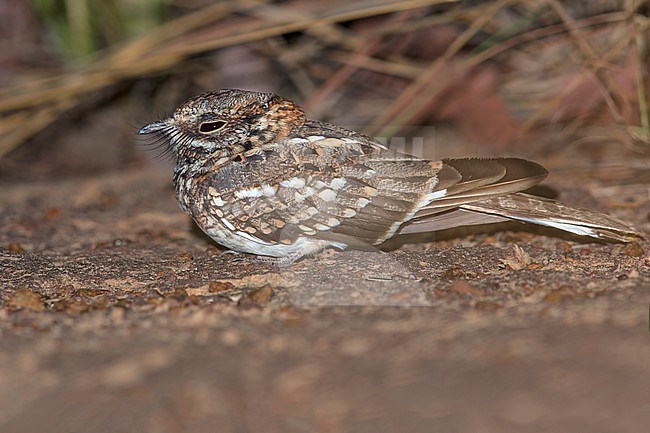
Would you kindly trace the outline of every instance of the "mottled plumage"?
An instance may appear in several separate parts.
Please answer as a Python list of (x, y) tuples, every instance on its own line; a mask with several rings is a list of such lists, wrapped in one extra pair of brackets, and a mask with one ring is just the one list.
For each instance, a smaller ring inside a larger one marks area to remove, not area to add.
[(174, 182), (180, 207), (215, 241), (234, 251), (273, 257), (281, 264), (289, 264), (305, 255), (330, 247), (341, 248), (378, 245), (397, 234), (425, 232), (466, 225), (516, 220), (559, 228), (576, 234), (626, 242), (640, 235), (633, 227), (607, 215), (577, 208), (518, 192), (537, 184), (547, 176), (546, 170), (538, 164), (518, 158), (427, 160), (393, 152), (371, 137), (322, 122), (306, 119), (303, 111), (293, 103), (273, 94), (234, 90), (221, 90), (200, 95), (184, 103), (168, 118), (142, 127), (140, 134), (156, 134), (168, 141), (175, 159)]

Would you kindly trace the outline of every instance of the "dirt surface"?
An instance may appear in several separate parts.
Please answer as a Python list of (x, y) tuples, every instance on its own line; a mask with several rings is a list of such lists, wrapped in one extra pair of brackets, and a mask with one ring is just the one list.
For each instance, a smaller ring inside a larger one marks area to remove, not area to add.
[[(86, 178), (51, 181), (4, 181), (0, 207), (0, 432), (435, 432), (641, 432), (650, 424), (650, 347), (647, 328), (650, 287), (650, 244), (645, 241), (629, 245), (583, 243), (547, 235), (507, 231), (453, 237), (433, 243), (406, 245), (391, 252), (327, 252), (285, 268), (236, 260), (200, 234), (176, 207), (168, 169), (152, 167)], [(562, 198), (613, 213), (649, 231), (648, 185), (635, 176), (594, 179), (590, 171), (561, 171), (550, 180)]]

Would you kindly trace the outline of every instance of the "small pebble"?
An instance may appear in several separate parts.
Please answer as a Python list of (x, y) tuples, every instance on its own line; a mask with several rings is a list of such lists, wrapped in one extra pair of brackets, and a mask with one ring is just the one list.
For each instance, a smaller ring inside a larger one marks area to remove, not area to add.
[(268, 285), (263, 286), (263, 287), (256, 289), (248, 294), (248, 298), (254, 302), (258, 304), (263, 304), (269, 302), (272, 297), (273, 297), (274, 293), (273, 289)]

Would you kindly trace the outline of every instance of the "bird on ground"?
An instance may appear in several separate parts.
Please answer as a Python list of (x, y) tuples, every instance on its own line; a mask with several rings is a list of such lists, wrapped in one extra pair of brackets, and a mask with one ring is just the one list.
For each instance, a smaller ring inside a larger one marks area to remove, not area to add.
[(542, 181), (549, 173), (537, 163), (519, 158), (465, 158), (434, 161), (392, 151), (374, 138), (324, 122), (307, 119), (303, 110), (292, 102), (274, 94), (232, 89), (204, 93), (190, 99), (177, 108), (170, 117), (148, 124), (140, 129), (139, 134), (152, 134), (162, 141), (175, 161), (173, 180), (179, 205), (209, 237), (232, 251), (266, 257), (279, 265), (289, 265), (299, 259), (327, 248), (345, 249), (379, 245), (397, 235), (423, 233), (456, 227), (514, 220), (551, 227), (575, 234), (599, 239), (626, 242), (643, 236), (632, 226), (611, 216), (522, 192)]

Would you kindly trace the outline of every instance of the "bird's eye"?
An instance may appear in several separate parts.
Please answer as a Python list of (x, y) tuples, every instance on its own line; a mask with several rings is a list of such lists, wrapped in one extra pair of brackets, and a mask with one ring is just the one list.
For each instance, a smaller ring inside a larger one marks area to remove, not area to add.
[(210, 134), (221, 129), (225, 126), (227, 122), (219, 120), (217, 121), (210, 121), (204, 122), (200, 124), (199, 129), (200, 133), (206, 134)]

